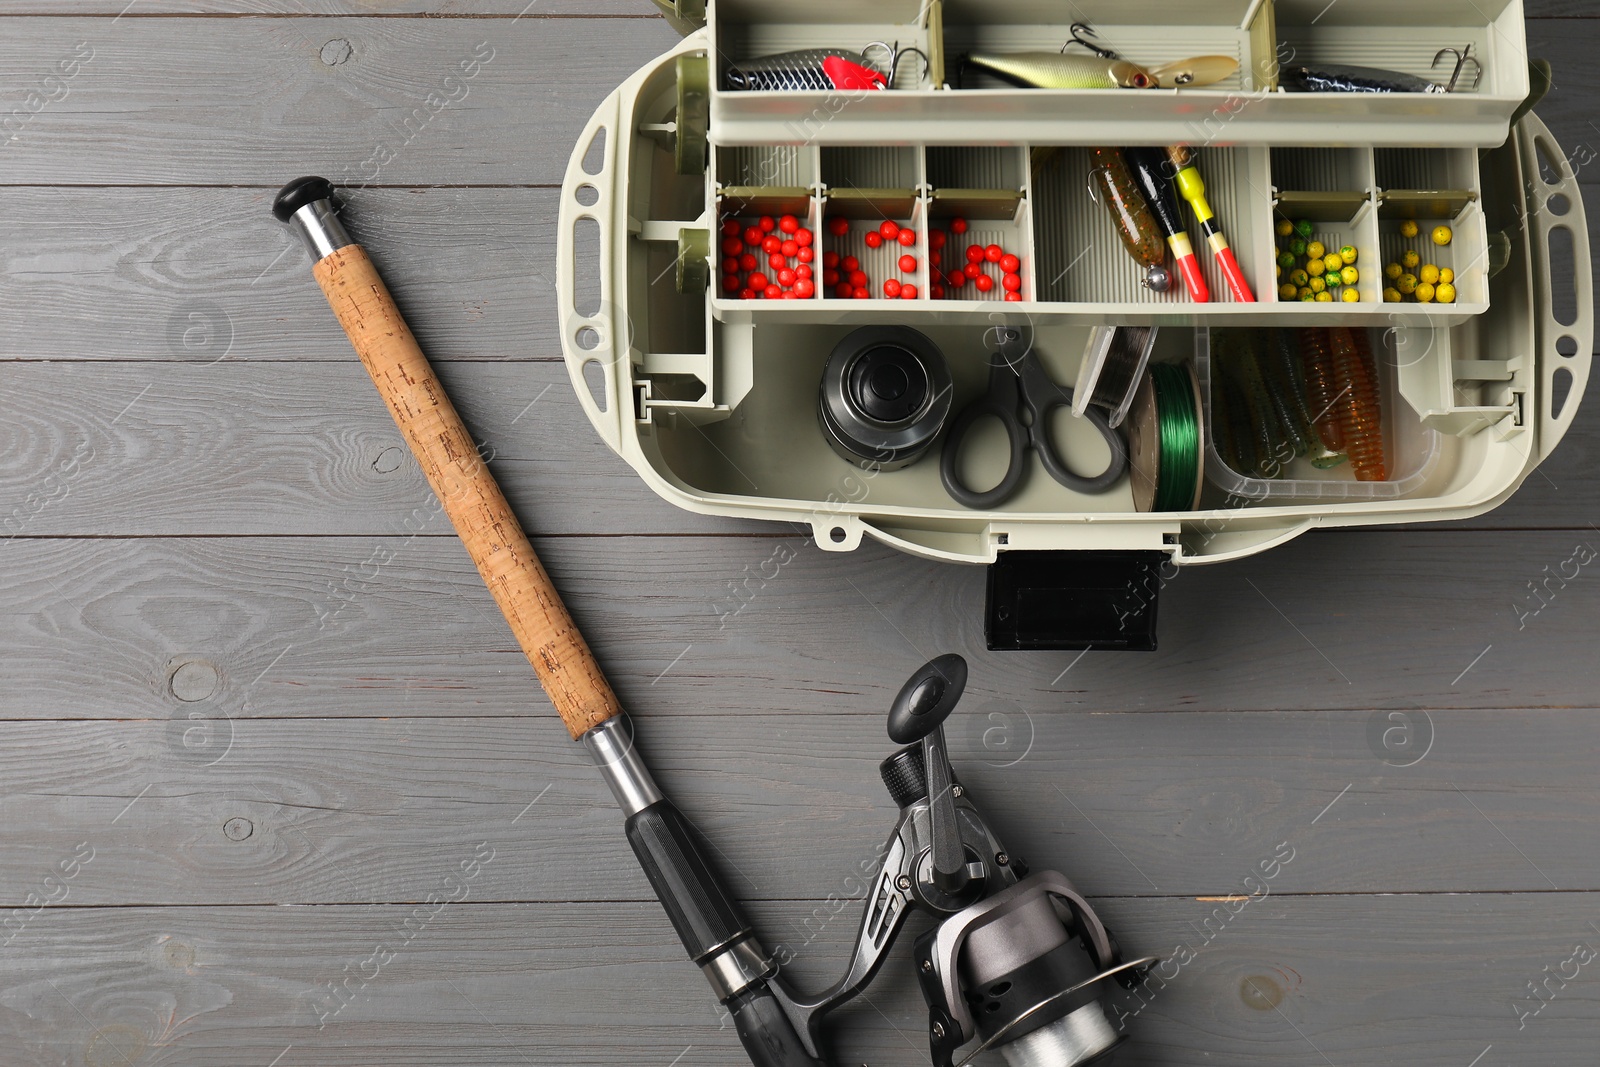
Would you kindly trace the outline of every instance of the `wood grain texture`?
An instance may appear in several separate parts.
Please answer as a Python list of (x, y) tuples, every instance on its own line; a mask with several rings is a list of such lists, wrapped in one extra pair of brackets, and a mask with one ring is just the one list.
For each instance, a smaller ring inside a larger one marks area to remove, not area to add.
[[(313, 271), (331, 307), (410, 448), (434, 494), (573, 738), (578, 737), (621, 713), (617, 699), (463, 421), (442, 386), (375, 267), (358, 243), (335, 250), (314, 265)], [(379, 566), (389, 561), (387, 554), (374, 562)]]
[[(950, 722), (951, 754), (960, 776), (1015, 853), (1036, 869), (1062, 868), (1090, 895), (1225, 896), (1278, 841), (1310, 842), (1272, 888), (1281, 893), (1468, 893), (1600, 890), (1600, 802), (1583, 782), (1600, 734), (1596, 711), (1459, 710), (1386, 716), (1362, 710), (1301, 714), (1156, 712), (1140, 714), (1016, 704), (991, 693), (974, 693)], [(0, 724), (0, 769), (8, 788), (0, 807), (0, 910), (22, 908), (43, 877), (82, 842), (94, 853), (63, 902), (101, 907), (153, 901), (198, 905), (400, 903), (425, 900), (444, 858), (465, 842), (492, 838), (499, 857), (475, 884), (474, 901), (655, 900), (623, 837), (621, 815), (579, 745), (566, 741), (547, 713), (480, 718), (205, 719), (199, 702), (159, 720)], [(876, 769), (895, 748), (884, 735), (884, 707), (851, 700), (836, 715), (730, 714), (669, 704), (641, 708), (639, 736), (658, 779), (717, 846), (729, 889), (747, 900), (819, 899), (872, 865), (897, 816)]]
[[(684, 1064), (736, 1067), (749, 1062), (653, 903), (476, 905), (471, 882), (464, 899), (418, 915), (414, 907), (46, 909), (0, 959), (0, 1025), (12, 1064), (152, 1062), (177, 1067), (230, 1063), (296, 1065), (595, 1065)], [(1250, 905), (1206, 943), (1199, 932), (1218, 904), (1183, 900), (1105, 900), (1095, 902), (1125, 944), (1168, 954), (1187, 944), (1198, 954), (1128, 1022), (1133, 1037), (1116, 1061), (1131, 1067), (1275, 1066), (1329, 1062), (1345, 1067), (1461, 1067), (1494, 1045), (1482, 1064), (1585, 1064), (1599, 1038), (1597, 988), (1586, 970), (1518, 1030), (1526, 983), (1571, 957), (1574, 943), (1595, 944), (1589, 895), (1550, 894), (1357, 898), (1271, 896)], [(870, 993), (839, 1014), (838, 1063), (879, 1065), (922, 1063), (925, 1013), (901, 949)], [(851, 930), (838, 920), (821, 925), (790, 971), (815, 989), (840, 965)], [(810, 901), (756, 906), (752, 917), (764, 930), (803, 929), (815, 906)], [(474, 839), (438, 857), (441, 870), (472, 854)], [(345, 1007), (331, 993), (349, 974)]]
[[(172, 18), (17, 18), (0, 38), (0, 63), (24, 88), (42, 80), (83, 43), (93, 51), (61, 96), (28, 119), (5, 146), (5, 183), (277, 185), (300, 174), (321, 173), (338, 184), (558, 184), (581, 129), (603, 98), (635, 70), (679, 39), (663, 19), (483, 19), (353, 18), (228, 19)], [(463, 75), (461, 65), (476, 60), (476, 75)]]

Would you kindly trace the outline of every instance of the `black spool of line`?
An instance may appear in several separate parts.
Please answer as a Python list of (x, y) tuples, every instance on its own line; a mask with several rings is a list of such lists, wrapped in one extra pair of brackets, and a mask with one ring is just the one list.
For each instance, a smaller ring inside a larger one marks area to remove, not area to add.
[(949, 416), (952, 400), (951, 378), (945, 358), (931, 339), (914, 329), (897, 326), (872, 326), (855, 330), (836, 345), (824, 368), (819, 401), (819, 418), (829, 445), (842, 457), (866, 469), (895, 470), (917, 461), (932, 444)]

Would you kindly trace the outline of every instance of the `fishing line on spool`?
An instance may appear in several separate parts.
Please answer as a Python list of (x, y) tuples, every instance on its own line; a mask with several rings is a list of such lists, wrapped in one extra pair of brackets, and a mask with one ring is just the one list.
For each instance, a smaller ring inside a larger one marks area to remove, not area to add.
[(1193, 382), (1188, 368), (1169, 365), (1156, 365), (1149, 368), (1155, 389), (1159, 460), (1154, 511), (1178, 511), (1191, 509), (1194, 505), (1195, 487), (1200, 474), (1201, 446), (1199, 416), (1195, 403)]

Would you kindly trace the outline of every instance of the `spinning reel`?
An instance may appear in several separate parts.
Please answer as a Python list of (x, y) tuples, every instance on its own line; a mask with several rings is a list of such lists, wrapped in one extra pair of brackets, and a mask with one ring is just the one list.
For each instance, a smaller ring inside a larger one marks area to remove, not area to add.
[[(981, 1053), (997, 1049), (1013, 1067), (1072, 1067), (1101, 1061), (1126, 1037), (1112, 1025), (1102, 1000), (1115, 981), (1131, 989), (1157, 960), (1153, 956), (1124, 963), (1115, 939), (1070, 880), (1053, 870), (1034, 873), (1004, 847), (954, 775), (947, 754), (943, 725), (963, 694), (968, 668), (961, 656), (950, 654), (933, 659), (906, 681), (888, 715), (889, 739), (906, 746), (881, 763), (880, 773), (901, 814), (886, 846), (883, 867), (871, 887), (848, 970), (834, 986), (815, 998), (798, 997), (776, 976), (768, 984), (811, 1057), (822, 1058), (824, 1015), (861, 992), (875, 976), (910, 914), (921, 911), (937, 923), (916, 940), (913, 952), (919, 985), (929, 1008), (928, 1034), (933, 1067), (966, 1067)], [(976, 1039), (979, 1044), (958, 1062), (959, 1049)]]

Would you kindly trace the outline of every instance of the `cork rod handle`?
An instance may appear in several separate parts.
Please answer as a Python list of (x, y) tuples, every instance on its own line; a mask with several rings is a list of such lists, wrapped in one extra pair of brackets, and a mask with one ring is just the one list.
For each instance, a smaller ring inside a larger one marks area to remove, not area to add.
[(556, 709), (574, 739), (622, 712), (619, 702), (464, 425), (370, 259), (358, 244), (345, 244), (315, 262), (313, 272), (335, 314), (372, 379)]

